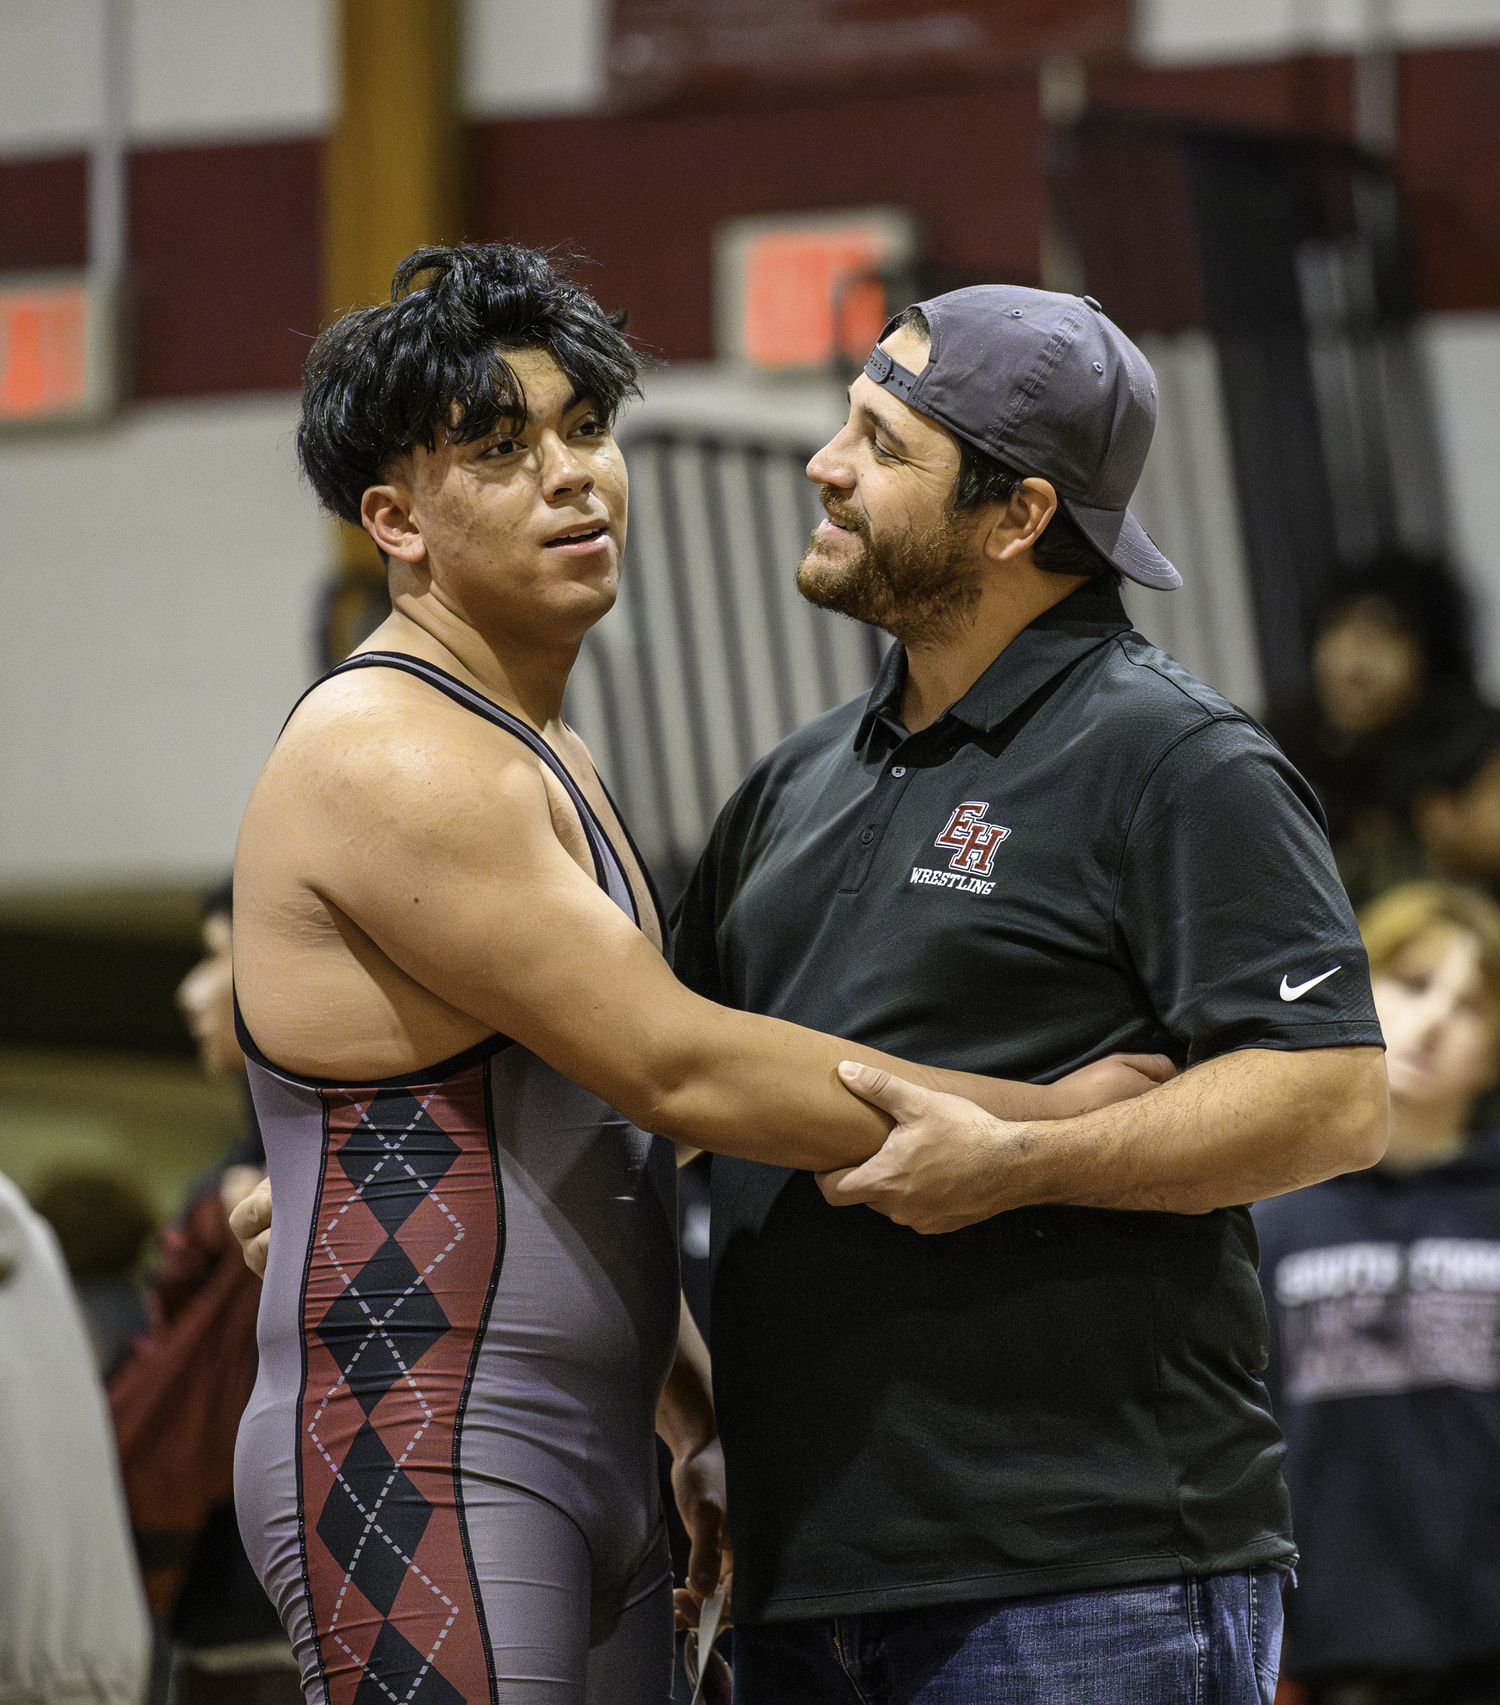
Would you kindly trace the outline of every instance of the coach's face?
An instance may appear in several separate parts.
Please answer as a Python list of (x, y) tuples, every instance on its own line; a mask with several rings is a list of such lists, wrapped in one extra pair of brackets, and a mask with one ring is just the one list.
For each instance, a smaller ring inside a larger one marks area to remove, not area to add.
[[(850, 388), (849, 423), (808, 463), (808, 476), (818, 483), (827, 517), (814, 532), (797, 574), (798, 589), (812, 602), (888, 629), (908, 642), (940, 637), (976, 597), (978, 517), (954, 514), (950, 500), (960, 461), (958, 443), (944, 427), (920, 414), (861, 374)], [(880, 344), (899, 364), (915, 374), (928, 364), (928, 343), (914, 329), (903, 326)]]
[(624, 462), (601, 411), (590, 398), (576, 396), (571, 382), (547, 350), (506, 351), (506, 359), (526, 394), (527, 418), (506, 422), (473, 444), (441, 437), (431, 452), (418, 444), (392, 473), (390, 484), (365, 493), (366, 525), (385, 550), (411, 565), (426, 591), (479, 631), (501, 631), (539, 644), (579, 635), (609, 610), (616, 596), (626, 523), (628, 484)]

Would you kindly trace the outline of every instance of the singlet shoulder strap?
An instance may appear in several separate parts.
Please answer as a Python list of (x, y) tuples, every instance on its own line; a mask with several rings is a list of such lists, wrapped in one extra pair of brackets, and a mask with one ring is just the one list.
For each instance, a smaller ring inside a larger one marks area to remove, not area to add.
[(634, 896), (619, 859), (601, 822), (561, 760), (535, 729), (436, 665), (404, 653), (376, 651), (356, 654), (332, 668), (300, 696), (291, 714), (312, 691), (332, 677), (358, 669), (376, 667), (394, 669), (414, 676), (521, 741), (542, 761), (565, 789), (585, 829), (594, 864), (596, 881), (639, 927), (640, 919)]

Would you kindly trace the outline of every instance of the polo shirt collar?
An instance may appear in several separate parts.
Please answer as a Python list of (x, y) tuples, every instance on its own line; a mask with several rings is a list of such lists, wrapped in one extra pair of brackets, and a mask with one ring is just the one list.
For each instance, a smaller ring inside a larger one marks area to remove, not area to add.
[[(998, 727), (1056, 675), (1118, 633), (1130, 631), (1132, 624), (1125, 612), (1117, 588), (1105, 582), (1083, 586), (1035, 620), (1009, 643), (967, 692), (938, 721), (953, 717), (976, 730), (988, 732)], [(900, 703), (908, 665), (903, 645), (890, 647), (869, 697), (855, 737), (855, 749), (864, 748), (878, 720), (899, 726)]]

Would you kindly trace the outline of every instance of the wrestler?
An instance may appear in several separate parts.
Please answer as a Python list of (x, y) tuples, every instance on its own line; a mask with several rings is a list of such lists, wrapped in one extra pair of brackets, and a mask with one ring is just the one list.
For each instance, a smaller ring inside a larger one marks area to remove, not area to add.
[(389, 562), (393, 616), (296, 707), (249, 801), (237, 847), (235, 965), (241, 1029), (277, 1203), (260, 1324), (261, 1376), (241, 1431), (236, 1492), (248, 1549), (294, 1641), (312, 1702), (660, 1705), (670, 1697), (670, 1578), (656, 1492), (653, 1424), (670, 1444), (698, 1599), (725, 1571), (722, 1475), (702, 1344), (679, 1308), (671, 1141), (819, 1172), (874, 1154), (891, 1122), (839, 1084), (846, 1057), (966, 1096), (1005, 1118), (1062, 1116), (1146, 1088), (1171, 1069), (1163, 1060), (1103, 1061), (1048, 1088), (929, 1070), (768, 1017), (730, 1011), (690, 994), (670, 974), (651, 885), (583, 746), (559, 715), (581, 637), (614, 603), (628, 490), (610, 419), (637, 377), (636, 360), (617, 326), (538, 254), (497, 246), (419, 251), (398, 270), (391, 304), (353, 312), (322, 335), (309, 358), (298, 453), (325, 506), (368, 530)]

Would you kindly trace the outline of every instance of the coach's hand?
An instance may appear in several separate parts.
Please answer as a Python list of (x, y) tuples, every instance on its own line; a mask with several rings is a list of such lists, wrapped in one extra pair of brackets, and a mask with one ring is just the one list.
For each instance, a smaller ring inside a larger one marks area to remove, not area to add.
[(984, 1207), (982, 1185), (992, 1177), (1008, 1139), (1026, 1128), (1002, 1122), (964, 1098), (924, 1089), (883, 1070), (846, 1061), (839, 1065), (840, 1080), (853, 1092), (897, 1121), (881, 1150), (859, 1166), (816, 1175), (825, 1199), (833, 1206), (867, 1205), (898, 1223), (924, 1233), (946, 1233), (990, 1217), (994, 1210)]
[(256, 1274), (263, 1277), (266, 1269), (272, 1214), (272, 1198), (269, 1178), (263, 1180), (230, 1212), (229, 1227), (241, 1245), (246, 1265)]
[[(861, 1166), (817, 1175), (825, 1199), (833, 1206), (865, 1205), (922, 1233), (943, 1233), (982, 1221), (997, 1212), (992, 1188), (1047, 1128), (1044, 1120), (1033, 1126), (1002, 1121), (964, 1098), (923, 1088), (886, 1071), (845, 1061), (838, 1070), (847, 1088), (897, 1121), (881, 1149)], [(1177, 1076), (1177, 1068), (1165, 1055), (1117, 1055), (1103, 1058), (1055, 1083), (1051, 1118), (1067, 1118), (1138, 1096)]]

